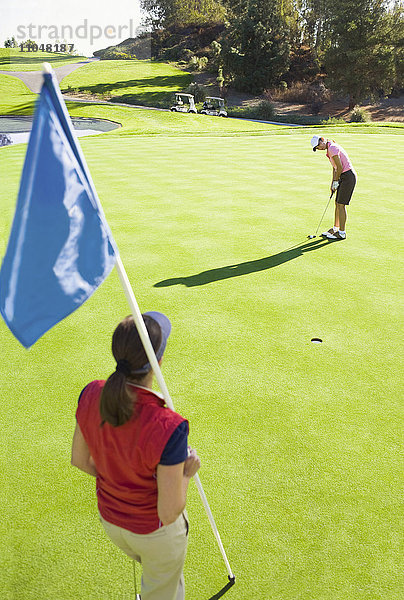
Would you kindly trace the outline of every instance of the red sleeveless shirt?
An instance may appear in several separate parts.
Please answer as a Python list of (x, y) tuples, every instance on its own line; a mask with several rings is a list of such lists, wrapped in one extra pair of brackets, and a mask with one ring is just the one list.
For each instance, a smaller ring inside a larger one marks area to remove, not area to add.
[(101, 392), (105, 382), (97, 380), (89, 384), (82, 393), (76, 414), (77, 421), (96, 466), (97, 471), (96, 486), (99, 512), (106, 521), (138, 534), (148, 534), (162, 526), (157, 513), (157, 488), (156, 469), (164, 449), (173, 432), (185, 419), (164, 405), (164, 401), (160, 396), (145, 388), (136, 388), (137, 399), (133, 417), (125, 424), (115, 428), (106, 422), (101, 428), (101, 418), (99, 408)]

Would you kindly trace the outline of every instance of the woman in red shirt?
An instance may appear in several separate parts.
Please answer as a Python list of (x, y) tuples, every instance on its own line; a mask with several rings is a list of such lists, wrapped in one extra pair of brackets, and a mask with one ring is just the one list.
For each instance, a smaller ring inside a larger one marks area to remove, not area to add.
[[(106, 534), (129, 556), (142, 564), (142, 600), (183, 600), (185, 596), (183, 574), (187, 543), (188, 523), (184, 512), (189, 481), (201, 466), (195, 450), (188, 450), (188, 422), (178, 414), (166, 407), (162, 396), (152, 391), (153, 373), (132, 317), (128, 316), (120, 323), (113, 334), (112, 352), (117, 364), (115, 372), (105, 381), (96, 380), (87, 385), (81, 393), (76, 414), (77, 421), (72, 448), (72, 465), (95, 477), (99, 512)], [(151, 312), (143, 316), (157, 359), (161, 362), (171, 328), (170, 320), (161, 313)]]

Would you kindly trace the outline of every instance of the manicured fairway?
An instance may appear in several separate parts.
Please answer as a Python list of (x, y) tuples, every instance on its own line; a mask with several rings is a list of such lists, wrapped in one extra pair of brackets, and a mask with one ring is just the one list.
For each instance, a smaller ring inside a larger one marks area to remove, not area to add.
[(0, 74), (0, 115), (13, 114), (17, 108), (17, 114), (33, 114), (34, 106), (36, 95), (28, 89), (28, 87), (21, 81), (15, 77), (3, 74)]
[(77, 62), (87, 58), (82, 56), (74, 56), (70, 54), (65, 54), (53, 52), (43, 52), (39, 50), (36, 52), (30, 52), (26, 51), (22, 52), (18, 49), (12, 49), (0, 48), (0, 70), (5, 71), (41, 71), (43, 62), (50, 62), (54, 68), (68, 64)]
[[(403, 135), (324, 131), (346, 147), (357, 169), (359, 181), (349, 213), (347, 241), (332, 243), (306, 239), (316, 228), (329, 196), (330, 167), (324, 154), (310, 152), (311, 129), (285, 130), (283, 135), (125, 135), (107, 134), (80, 141), (142, 311), (156, 309), (168, 313), (174, 326), (162, 368), (176, 408), (191, 421), (191, 443), (198, 449), (203, 463), (200, 475), (238, 583), (226, 598), (264, 600), (400, 600), (403, 585), (403, 566), (399, 548), (402, 532), (400, 446), (402, 427), (401, 327)], [(97, 517), (93, 480), (68, 465), (77, 396), (89, 379), (106, 377), (114, 367), (108, 346), (114, 325), (129, 312), (114, 272), (85, 305), (41, 339), (30, 351), (23, 350), (0, 321), (2, 402), (0, 447), (1, 559), (0, 587), (2, 600), (124, 600), (134, 599), (132, 565), (106, 540)], [(191, 531), (186, 573), (188, 600), (205, 600), (227, 582), (226, 572), (194, 485), (188, 494)], [(25, 146), (0, 150), (1, 202), (0, 251), (3, 256), (13, 213)], [(331, 206), (322, 230), (332, 225)], [(311, 344), (311, 337), (322, 337), (323, 344)]]

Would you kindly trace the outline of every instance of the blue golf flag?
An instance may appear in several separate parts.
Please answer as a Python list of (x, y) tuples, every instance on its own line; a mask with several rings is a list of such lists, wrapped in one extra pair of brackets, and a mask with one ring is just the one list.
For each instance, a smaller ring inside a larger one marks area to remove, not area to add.
[(44, 81), (36, 108), (21, 179), (16, 209), (6, 252), (0, 271), (0, 311), (7, 325), (18, 340), (27, 348), (34, 344), (44, 333), (83, 304), (106, 278), (114, 266), (118, 253), (98, 198), (57, 82), (51, 68), (44, 76)]

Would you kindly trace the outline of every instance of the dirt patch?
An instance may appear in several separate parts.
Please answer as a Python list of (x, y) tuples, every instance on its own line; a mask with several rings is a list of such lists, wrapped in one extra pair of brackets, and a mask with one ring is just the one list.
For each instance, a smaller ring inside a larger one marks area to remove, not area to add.
[[(404, 122), (404, 97), (398, 98), (384, 99), (374, 104), (364, 104), (360, 107), (368, 112), (372, 121)], [(325, 118), (332, 117), (341, 118), (348, 121), (350, 113), (346, 102), (335, 100), (324, 104), (318, 115)], [(311, 115), (310, 109), (309, 105), (278, 102), (273, 102), (277, 113), (286, 115), (292, 113), (302, 115)]]
[[(404, 122), (404, 96), (399, 98), (385, 99), (374, 104), (364, 104), (360, 107), (368, 112), (372, 121), (400, 122)], [(348, 121), (350, 116), (350, 112), (346, 102), (335, 100), (324, 104), (318, 114), (319, 117), (328, 118), (341, 118)], [(276, 114), (288, 116), (292, 114), (303, 116), (313, 116), (309, 105), (286, 102), (272, 101)], [(236, 93), (230, 91), (227, 97), (228, 106), (240, 106), (247, 107), (259, 104), (266, 97), (248, 97), (248, 95)]]
[(108, 95), (103, 96), (103, 97), (86, 93), (76, 92), (69, 90), (63, 90), (62, 93), (66, 98), (67, 101), (70, 96), (76, 100), (83, 100), (87, 102), (101, 102), (105, 101), (108, 102), (112, 96), (106, 96)]

